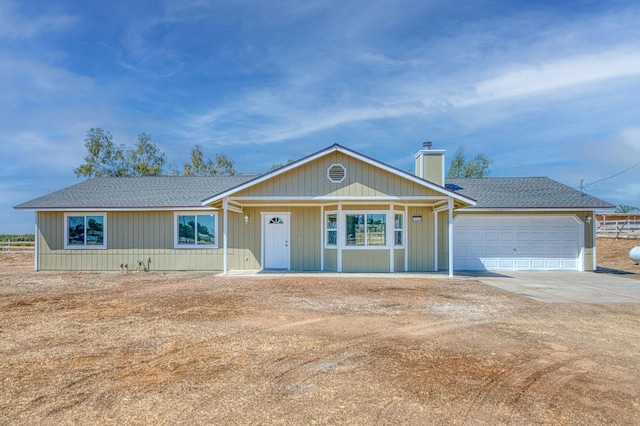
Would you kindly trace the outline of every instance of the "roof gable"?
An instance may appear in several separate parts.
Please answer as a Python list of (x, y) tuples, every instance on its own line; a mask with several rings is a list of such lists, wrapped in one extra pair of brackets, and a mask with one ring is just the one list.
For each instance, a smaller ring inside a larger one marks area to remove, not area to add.
[[(336, 144), (323, 150), (242, 184), (237, 187), (203, 200), (203, 204), (211, 204), (230, 196), (239, 197), (303, 197), (364, 198), (394, 196), (451, 196), (464, 203), (471, 205), (475, 204), (475, 200), (410, 174)], [(346, 169), (346, 177), (342, 182), (332, 183), (327, 176), (327, 169), (334, 164), (342, 164)]]

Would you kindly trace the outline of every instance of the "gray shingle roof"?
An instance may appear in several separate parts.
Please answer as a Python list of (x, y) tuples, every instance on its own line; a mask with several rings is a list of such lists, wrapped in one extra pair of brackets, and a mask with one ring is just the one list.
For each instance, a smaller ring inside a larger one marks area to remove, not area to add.
[(607, 202), (577, 190), (546, 177), (518, 177), (514, 178), (455, 179), (447, 179), (445, 186), (449, 189), (478, 201), (475, 208), (506, 208), (521, 209), (525, 208), (578, 209), (586, 208), (591, 209), (603, 209), (616, 207)]
[(242, 176), (180, 177), (173, 176), (153, 177), (121, 177), (117, 178), (103, 177), (90, 179), (63, 189), (21, 204), (14, 208), (18, 209), (24, 209), (107, 208), (164, 208), (201, 207), (201, 201), (211, 196), (232, 188), (256, 177), (256, 175), (240, 175)]

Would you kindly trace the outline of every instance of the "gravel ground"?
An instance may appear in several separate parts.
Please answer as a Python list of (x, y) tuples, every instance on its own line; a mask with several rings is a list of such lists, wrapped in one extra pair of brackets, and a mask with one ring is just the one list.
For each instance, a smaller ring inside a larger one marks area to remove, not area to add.
[[(0, 262), (0, 424), (346, 424), (640, 424), (640, 309), (634, 304), (545, 304), (488, 286), (471, 279), (324, 278), (320, 276), (296, 277), (225, 277), (201, 273), (65, 273), (33, 272), (30, 255), (1, 253)], [(604, 260), (612, 250), (625, 251), (618, 242), (607, 248), (599, 246), (599, 254)], [(602, 266), (620, 272), (623, 260), (606, 263)], [(632, 275), (637, 267), (628, 260), (625, 265)]]

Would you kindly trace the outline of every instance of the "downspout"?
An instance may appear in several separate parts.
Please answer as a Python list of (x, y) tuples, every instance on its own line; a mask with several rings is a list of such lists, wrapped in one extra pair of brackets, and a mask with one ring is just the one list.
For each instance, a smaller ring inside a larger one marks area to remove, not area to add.
[(228, 274), (228, 214), (228, 198), (224, 198), (222, 203), (223, 207), (223, 274), (226, 275)]
[(453, 211), (454, 205), (452, 197), (448, 197), (448, 219), (449, 223), (448, 230), (448, 239), (449, 237), (448, 251), (449, 271), (448, 276), (453, 278), (453, 233), (454, 229), (453, 224)]

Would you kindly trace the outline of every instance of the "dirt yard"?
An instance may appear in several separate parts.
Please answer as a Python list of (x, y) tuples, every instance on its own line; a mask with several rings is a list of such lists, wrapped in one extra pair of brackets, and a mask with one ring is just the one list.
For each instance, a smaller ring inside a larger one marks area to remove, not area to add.
[[(5, 424), (388, 424), (640, 424), (640, 310), (637, 304), (610, 305), (542, 303), (467, 279), (324, 278), (318, 275), (301, 278), (268, 276), (224, 277), (201, 273), (68, 273), (32, 272), (32, 256), (0, 253), (0, 423)], [(598, 243), (603, 268), (634, 273), (638, 268), (625, 255), (624, 241)]]

